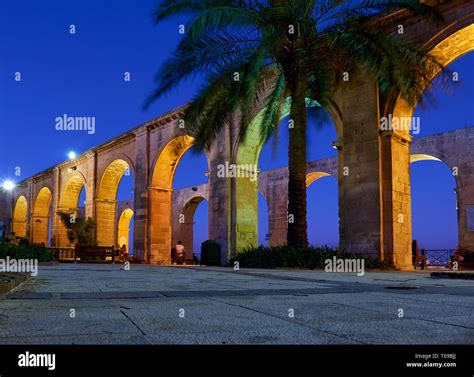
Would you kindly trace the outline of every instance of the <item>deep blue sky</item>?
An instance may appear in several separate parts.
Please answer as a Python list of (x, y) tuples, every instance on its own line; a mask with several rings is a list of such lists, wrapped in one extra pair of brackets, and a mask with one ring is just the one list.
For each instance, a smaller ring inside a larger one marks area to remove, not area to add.
[[(141, 109), (145, 99), (154, 87), (153, 77), (164, 58), (171, 52), (180, 38), (178, 31), (179, 20), (156, 26), (151, 23), (151, 13), (156, 0), (43, 0), (0, 0), (0, 179), (11, 177), (18, 181), (64, 160), (68, 151), (82, 152), (169, 110), (188, 101), (197, 87), (197, 82), (189, 82), (152, 106), (146, 112)], [(445, 164), (434, 162), (421, 162), (412, 166), (413, 209), (414, 236), (425, 248), (456, 247), (456, 217), (453, 179)], [(474, 85), (470, 68), (474, 66), (474, 58), (471, 53), (452, 64), (451, 69), (459, 72), (462, 83), (451, 96), (435, 91), (438, 102), (437, 106), (420, 113), (422, 125), (421, 136), (474, 125), (472, 103)], [(337, 181), (330, 177), (317, 181), (308, 191), (309, 238), (316, 244), (337, 244)], [(189, 154), (183, 158), (175, 178), (175, 188), (205, 183), (206, 160)], [(315, 159), (335, 155), (330, 143), (337, 138), (332, 124), (315, 126), (311, 123), (309, 151), (309, 159)], [(64, 114), (96, 117), (96, 134), (55, 131), (54, 119)], [(284, 166), (287, 162), (287, 132), (282, 132), (276, 157), (271, 152), (271, 145), (267, 145), (262, 152), (259, 166), (262, 170)], [(207, 203), (203, 202), (196, 212), (196, 245), (206, 238), (207, 216)], [(260, 234), (262, 241), (267, 230), (266, 205), (261, 197)], [(131, 198), (132, 179), (128, 177), (128, 182), (123, 182), (119, 192), (119, 200)], [(21, 167), (22, 177), (14, 177), (14, 167)], [(131, 81), (126, 83), (123, 79), (124, 72), (131, 72)], [(68, 33), (71, 23), (77, 28), (75, 36)], [(15, 71), (22, 74), (21, 83), (14, 80)]]

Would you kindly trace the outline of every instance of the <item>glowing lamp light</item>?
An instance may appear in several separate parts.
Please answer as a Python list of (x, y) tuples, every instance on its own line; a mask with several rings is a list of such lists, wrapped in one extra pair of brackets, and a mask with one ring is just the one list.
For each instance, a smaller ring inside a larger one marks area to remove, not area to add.
[(10, 191), (14, 189), (15, 187), (15, 186), (14, 182), (10, 180), (7, 180), (3, 182), (2, 186), (5, 190)]
[(77, 156), (77, 155), (74, 151), (70, 151), (68, 154), (68, 158), (71, 160), (74, 160)]

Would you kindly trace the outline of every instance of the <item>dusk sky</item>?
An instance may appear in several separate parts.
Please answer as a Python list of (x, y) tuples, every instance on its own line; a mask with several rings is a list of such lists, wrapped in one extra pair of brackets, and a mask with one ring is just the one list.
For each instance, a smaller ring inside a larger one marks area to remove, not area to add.
[[(199, 84), (199, 78), (194, 82), (186, 82), (166, 97), (155, 103), (145, 112), (142, 108), (145, 100), (154, 88), (154, 76), (163, 61), (172, 51), (180, 39), (178, 20), (154, 26), (150, 17), (157, 0), (43, 0), (0, 0), (0, 180), (10, 178), (19, 181), (66, 159), (69, 151), (83, 152), (180, 105), (190, 100)], [(456, 198), (454, 193), (455, 181), (448, 167), (440, 162), (429, 161), (412, 164), (412, 178), (413, 231), (422, 248), (456, 248), (457, 242)], [(461, 83), (451, 95), (435, 89), (437, 104), (423, 111), (417, 110), (416, 115), (421, 117), (421, 132), (419, 137), (474, 125), (474, 79), (471, 72), (474, 65), (474, 55), (470, 53), (453, 63), (450, 69), (459, 73)], [(308, 191), (308, 220), (310, 241), (314, 244), (336, 245), (338, 241), (338, 224), (337, 180), (327, 176), (313, 184)], [(310, 160), (337, 155), (330, 143), (337, 139), (333, 124), (318, 125), (310, 123), (308, 156)], [(206, 182), (207, 162), (202, 154), (199, 158), (187, 152), (178, 168), (174, 188), (186, 187)], [(65, 114), (72, 116), (92, 116), (96, 118), (96, 132), (92, 135), (82, 132), (65, 132), (55, 130), (55, 118)], [(274, 158), (270, 142), (262, 151), (259, 168), (263, 170), (285, 166), (287, 162), (287, 132), (283, 126), (278, 151)], [(195, 252), (200, 243), (207, 238), (207, 203), (203, 202), (195, 214)], [(260, 243), (264, 239), (268, 224), (265, 200), (260, 196)], [(132, 198), (133, 179), (129, 177), (123, 181), (119, 190), (119, 200)], [(130, 72), (131, 82), (124, 81), (124, 72)], [(16, 166), (21, 168), (21, 177), (14, 176)], [(70, 24), (75, 25), (76, 34), (69, 34)], [(15, 81), (15, 72), (21, 72), (21, 81)]]

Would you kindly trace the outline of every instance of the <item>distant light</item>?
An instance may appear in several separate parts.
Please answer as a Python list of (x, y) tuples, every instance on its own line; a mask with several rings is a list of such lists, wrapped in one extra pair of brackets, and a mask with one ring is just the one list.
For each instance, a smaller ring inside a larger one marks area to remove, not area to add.
[(3, 182), (2, 186), (5, 190), (10, 191), (14, 189), (15, 188), (15, 184), (14, 182), (10, 180), (7, 180)]
[(68, 154), (68, 158), (71, 160), (74, 160), (77, 156), (77, 155), (74, 151), (70, 151)]

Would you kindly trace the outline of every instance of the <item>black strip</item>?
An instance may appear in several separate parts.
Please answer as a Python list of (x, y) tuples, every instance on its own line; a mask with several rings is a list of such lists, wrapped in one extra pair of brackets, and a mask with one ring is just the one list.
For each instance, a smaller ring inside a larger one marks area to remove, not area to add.
[[(413, 346), (338, 346), (324, 345), (322, 346), (0, 346), (0, 377), (21, 376), (152, 376), (233, 376), (292, 376), (361, 376), (365, 377), (418, 376), (474, 376), (474, 346), (439, 345)], [(56, 354), (56, 370), (50, 371), (45, 367), (18, 367), (19, 354), (27, 352), (38, 354)], [(422, 367), (410, 368), (405, 364), (410, 362), (428, 363), (456, 363), (456, 367)], [(417, 355), (430, 355), (429, 360), (414, 357)]]

